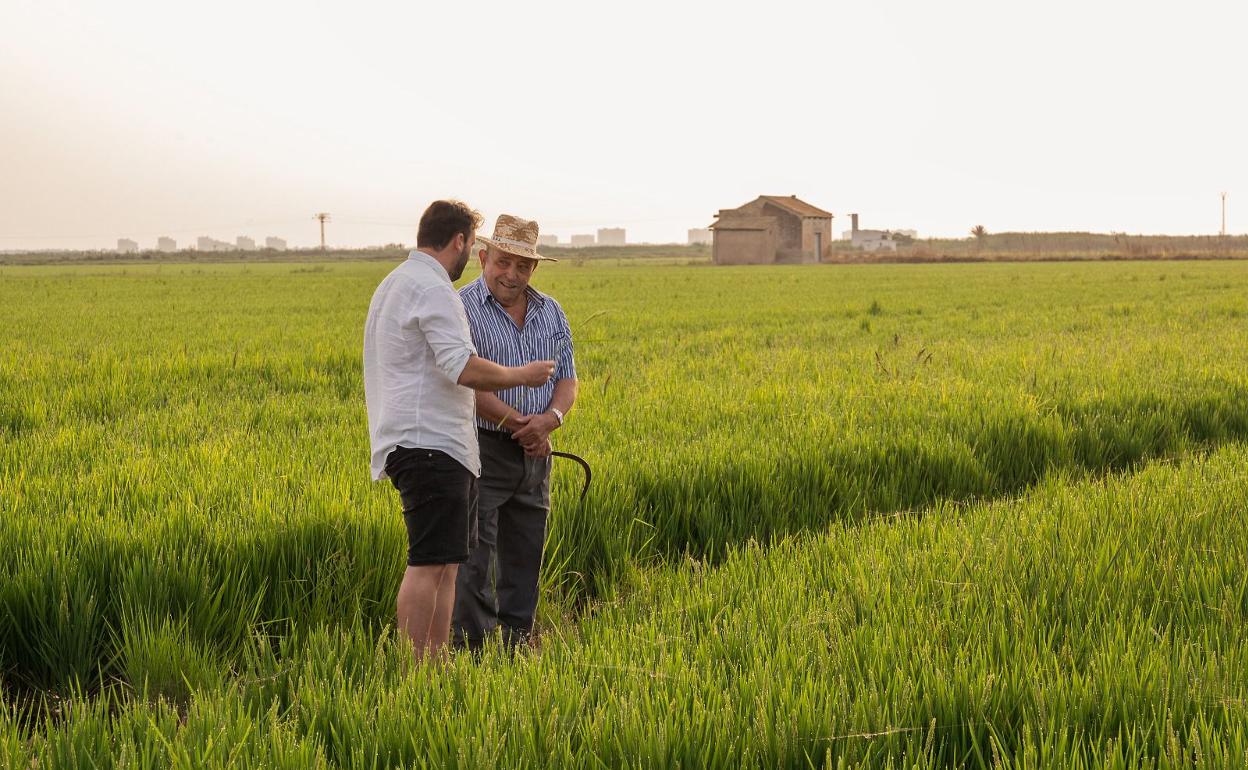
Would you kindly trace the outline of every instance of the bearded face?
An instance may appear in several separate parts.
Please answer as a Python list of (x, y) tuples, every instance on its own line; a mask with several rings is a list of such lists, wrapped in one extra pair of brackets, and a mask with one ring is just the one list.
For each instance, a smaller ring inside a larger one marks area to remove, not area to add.
[(464, 244), (451, 271), (449, 271), (449, 276), (453, 282), (458, 280), (462, 275), (468, 261), (475, 238), (470, 235), (464, 239)]

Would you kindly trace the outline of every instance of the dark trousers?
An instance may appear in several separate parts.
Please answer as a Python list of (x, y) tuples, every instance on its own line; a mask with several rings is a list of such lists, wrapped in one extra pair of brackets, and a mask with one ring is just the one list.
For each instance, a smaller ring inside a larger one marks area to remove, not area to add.
[(455, 645), (478, 649), (487, 636), (499, 629), (505, 644), (511, 646), (525, 642), (532, 630), (538, 597), (539, 575), (550, 503), (549, 490), (550, 458), (527, 458), (521, 447), (506, 433), (478, 430), (482, 466), (478, 503), (478, 542), (458, 571), (455, 603), (452, 616), (452, 632)]

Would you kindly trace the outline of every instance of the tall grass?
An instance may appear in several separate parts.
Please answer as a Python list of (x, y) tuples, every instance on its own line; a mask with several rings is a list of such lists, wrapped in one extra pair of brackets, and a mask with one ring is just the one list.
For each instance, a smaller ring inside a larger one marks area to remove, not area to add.
[(539, 652), (511, 659), (501, 650), (456, 659), (446, 671), (411, 670), (403, 643), (355, 625), (315, 629), (274, 641), (258, 635), (246, 641), (226, 684), (178, 629), (166, 628), (137, 649), (148, 650), (157, 638), (174, 649), (162, 657), (191, 662), (185, 688), (161, 694), (159, 673), (138, 682), (132, 697), (70, 698), (28, 743), (12, 714), (0, 719), (0, 754), (11, 766), (100, 767), (628, 767), (1241, 767), (1248, 759), (1248, 653), (1242, 631), (1248, 616), (1247, 450), (1231, 446), (1206, 457), (1156, 465), (1134, 476), (1077, 482), (1053, 477), (1023, 498), (959, 506), (942, 503), (915, 516), (874, 518), (784, 540), (771, 548), (739, 546), (714, 569), (694, 560), (653, 572), (631, 596), (605, 604), (573, 630), (546, 636)]
[[(587, 457), (596, 469), (594, 491), (580, 504), (575, 468), (557, 468), (543, 607), (546, 636), (587, 633), (576, 617), (610, 613), (682, 563), (710, 569), (748, 544), (873, 522), (878, 515), (920, 511), (933, 526), (959, 527), (955, 502), (1012, 497), (1045, 480), (1133, 470), (1149, 460), (1201, 452), (1248, 436), (1248, 265), (1190, 264), (713, 268), (591, 265), (542, 268), (537, 285), (559, 296), (574, 326), (583, 395), (555, 443)], [(15, 720), (46, 698), (80, 695), (56, 740), (88, 730), (154, 735), (110, 721), (113, 708), (142, 693), (240, 719), (233, 694), (247, 681), (338, 657), (309, 645), (371, 650), (391, 617), (404, 537), (391, 490), (368, 482), (359, 347), (366, 300), (389, 265), (358, 263), (313, 272), (287, 265), (0, 269), (0, 538), (10, 557), (0, 565), (0, 668)], [(275, 721), (284, 758), (327, 751), (314, 726)], [(134, 719), (168, 720), (174, 734), (187, 714), (136, 707)], [(903, 706), (905, 691), (893, 691), (878, 704), (884, 712)], [(628, 647), (634, 622), (616, 626), (615, 646)], [(758, 763), (798, 756), (753, 747)], [(774, 662), (773, 676), (805, 662), (795, 657)], [(247, 708), (269, 708), (265, 698), (247, 696)], [(306, 674), (298, 690), (312, 692), (314, 675)], [(1072, 732), (1069, 745), (1098, 745)], [(152, 746), (161, 757), (182, 746)], [(1127, 703), (1122, 720), (1140, 715)]]

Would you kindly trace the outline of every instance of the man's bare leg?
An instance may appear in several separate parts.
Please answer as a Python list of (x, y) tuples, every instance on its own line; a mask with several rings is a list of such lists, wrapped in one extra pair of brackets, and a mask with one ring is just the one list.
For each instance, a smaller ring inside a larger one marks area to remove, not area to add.
[(449, 640), (451, 619), (454, 605), (458, 564), (450, 564), (445, 566), (437, 591), (436, 603), (430, 625), (429, 636), (430, 640), (428, 649), (430, 655), (442, 659), (447, 655), (447, 645)]
[[(398, 628), (412, 641), (414, 658), (418, 661), (435, 654), (446, 644), (449, 636), (450, 607), (453, 603), (455, 578), (458, 565), (422, 565), (407, 567), (399, 590), (396, 604)], [(449, 591), (449, 596), (443, 597), (444, 591)]]

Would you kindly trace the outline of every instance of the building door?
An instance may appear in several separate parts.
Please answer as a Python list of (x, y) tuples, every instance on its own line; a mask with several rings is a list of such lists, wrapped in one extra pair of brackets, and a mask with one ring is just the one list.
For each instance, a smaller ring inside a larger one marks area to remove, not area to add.
[(819, 232), (814, 233), (815, 241), (816, 262), (822, 262), (822, 233)]

